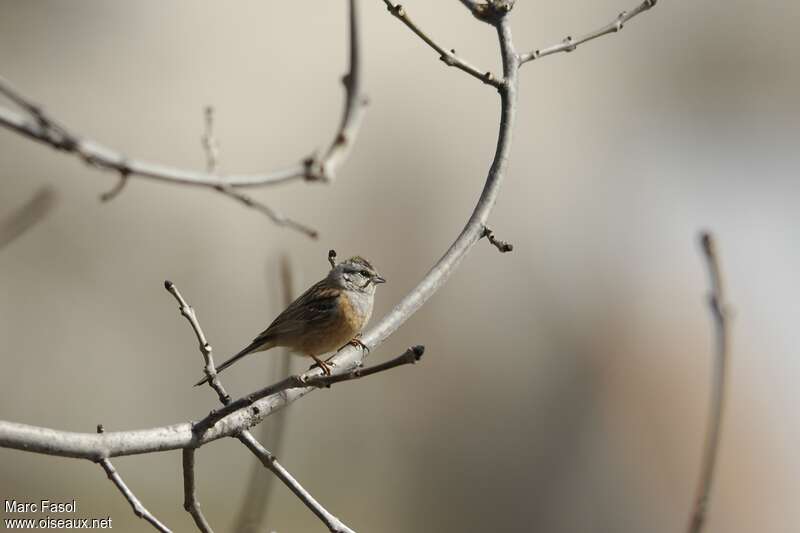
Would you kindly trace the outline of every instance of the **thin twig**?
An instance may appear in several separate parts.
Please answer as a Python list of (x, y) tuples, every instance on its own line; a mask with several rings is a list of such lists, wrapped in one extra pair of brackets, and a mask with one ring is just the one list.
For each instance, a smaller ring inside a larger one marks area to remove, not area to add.
[(639, 14), (648, 10), (656, 5), (657, 0), (645, 0), (630, 11), (624, 11), (618, 15), (614, 21), (601, 28), (576, 39), (568, 36), (559, 43), (547, 47), (534, 50), (528, 53), (522, 54), (519, 59), (522, 64), (546, 56), (562, 52), (570, 52), (575, 50), (579, 45), (610, 33), (615, 33), (621, 31), (625, 23)]
[(123, 171), (124, 172), (120, 172), (120, 176), (118, 181), (112, 189), (103, 193), (99, 197), (102, 202), (106, 203), (117, 197), (124, 189), (127, 184), (129, 178), (129, 174)]
[(298, 179), (310, 181), (332, 181), (338, 167), (349, 154), (363, 118), (366, 98), (362, 92), (359, 33), (355, 0), (349, 0), (349, 46), (350, 62), (349, 71), (345, 77), (346, 92), (342, 119), (331, 143), (323, 157), (312, 156), (306, 157), (296, 164), (275, 172), (250, 175), (230, 175), (222, 177), (209, 173), (182, 169), (125, 157), (118, 151), (75, 134), (44, 112), (42, 108), (13, 88), (9, 82), (0, 77), (0, 92), (24, 110), (30, 118), (5, 108), (0, 108), (0, 126), (64, 152), (76, 155), (89, 165), (102, 170), (179, 184), (203, 186), (215, 189), (219, 187), (250, 187), (272, 185)]
[(355, 533), (354, 531), (329, 512), (311, 496), (282, 465), (278, 463), (275, 457), (265, 448), (248, 432), (242, 432), (238, 439), (256, 455), (265, 467), (275, 474), (327, 527), (333, 533)]
[(184, 485), (184, 508), (193, 518), (198, 529), (204, 533), (213, 533), (213, 530), (202, 513), (199, 502), (197, 498), (196, 491), (194, 465), (195, 448), (184, 448), (182, 458)]
[(218, 140), (214, 134), (214, 110), (213, 106), (207, 106), (204, 110), (204, 123), (205, 127), (203, 135), (201, 138), (201, 143), (204, 149), (206, 156), (206, 171), (210, 174), (216, 174), (220, 149), (220, 145)]
[(498, 249), (502, 253), (507, 253), (513, 251), (514, 246), (506, 241), (503, 241), (495, 238), (493, 231), (489, 228), (485, 226), (483, 236), (487, 238), (490, 243)]
[(691, 533), (699, 533), (704, 525), (709, 505), (710, 494), (721, 435), (721, 425), (724, 412), (726, 377), (726, 370), (729, 346), (728, 309), (722, 276), (713, 235), (704, 232), (701, 236), (701, 244), (710, 279), (710, 292), (708, 300), (715, 330), (715, 353), (709, 414), (709, 419), (703, 455), (693, 508), (687, 531)]
[(402, 354), (390, 360), (380, 364), (364, 368), (359, 367), (342, 374), (330, 375), (329, 376), (321, 375), (313, 376), (308, 378), (303, 382), (307, 385), (322, 388), (327, 388), (334, 384), (345, 381), (362, 378), (377, 373), (395, 368), (407, 364), (414, 364), (420, 360), (424, 353), (425, 347), (421, 345), (416, 345), (408, 349)]
[[(104, 458), (97, 461), (104, 470), (109, 478), (115, 485), (130, 504), (135, 515), (149, 522), (154, 528), (163, 533), (171, 533), (171, 530), (151, 514), (143, 505), (125, 483), (108, 458)], [(103, 433), (104, 431), (102, 424), (97, 426), (97, 433)]]
[(0, 222), (0, 249), (9, 244), (28, 230), (43, 220), (52, 210), (56, 204), (57, 198), (55, 190), (52, 187), (46, 186), (38, 190), (27, 202), (5, 217)]
[(213, 359), (213, 348), (207, 340), (197, 318), (195, 310), (190, 306), (180, 293), (173, 282), (166, 280), (164, 283), (165, 288), (176, 300), (179, 304), (180, 314), (186, 318), (195, 334), (199, 344), (199, 348), (204, 360), (204, 372), (212, 389), (217, 393), (220, 402), (226, 404), (230, 401), (230, 397), (224, 389), (218, 378)]
[(503, 81), (498, 79), (489, 71), (479, 69), (457, 55), (455, 49), (448, 50), (437, 43), (429, 36), (424, 32), (411, 20), (403, 6), (399, 4), (394, 4), (389, 0), (383, 0), (386, 5), (389, 12), (403, 23), (440, 55), (440, 60), (449, 66), (458, 68), (485, 83), (498, 88), (502, 85)]
[(241, 203), (262, 213), (272, 220), (276, 225), (290, 228), (303, 233), (313, 239), (317, 239), (319, 235), (317, 230), (296, 221), (287, 217), (273, 208), (255, 200), (252, 197), (229, 186), (220, 186), (215, 187), (219, 192)]
[(171, 533), (171, 530), (151, 514), (141, 503), (131, 490), (127, 486), (112, 464), (109, 459), (103, 459), (99, 461), (100, 466), (104, 469), (108, 477), (117, 487), (122, 494), (128, 501), (131, 506), (133, 511), (136, 516), (145, 520), (151, 524), (155, 529), (164, 533)]
[[(265, 215), (277, 225), (294, 229), (314, 239), (318, 237), (317, 231), (301, 223), (295, 221), (274, 209), (244, 193), (240, 192), (230, 185), (216, 185), (215, 189), (222, 194), (236, 201)], [(219, 163), (219, 143), (214, 133), (214, 108), (208, 105), (204, 111), (204, 118), (205, 128), (201, 140), (206, 158), (206, 166), (208, 174), (215, 174)]]
[[(372, 367), (360, 368), (360, 361), (352, 367), (338, 368), (335, 363), (331, 364), (332, 374), (327, 376), (316, 366), (304, 374), (292, 375), (238, 399), (231, 401), (220, 409), (211, 411), (205, 418), (194, 424), (194, 431), (200, 435), (204, 434), (207, 430), (228, 416), (248, 407), (253, 411), (253, 416), (261, 415), (261, 408), (258, 401), (269, 397), (278, 396), (292, 389), (301, 389), (328, 388), (332, 384), (368, 376), (376, 373), (394, 368), (401, 365), (415, 363), (424, 354), (424, 346), (418, 345), (408, 349), (401, 355), (389, 361)], [(347, 346), (340, 350), (340, 353), (349, 350)]]
[[(316, 389), (316, 387), (298, 387), (292, 376), (269, 387), (269, 391), (257, 401), (246, 396), (239, 410), (198, 434), (196, 425), (185, 423), (164, 427), (113, 433), (104, 437), (86, 434), (67, 432), (0, 420), (0, 446), (53, 455), (92, 458), (98, 456), (110, 457), (198, 446), (220, 438), (237, 435), (243, 430), (259, 423), (266, 417)], [(494, 205), (507, 170), (516, 111), (519, 62), (512, 40), (508, 18), (499, 13), (495, 18), (486, 22), (495, 28), (499, 42), (505, 82), (499, 89), (501, 108), (497, 144), (495, 154), (479, 199), (466, 225), (448, 249), (423, 278), (399, 303), (361, 338), (363, 343), (372, 350), (381, 344), (414, 314), (449, 278), (479, 239)], [(338, 373), (345, 373), (359, 366), (364, 355), (361, 349), (349, 346), (338, 352), (332, 360)], [(317, 368), (306, 373), (307, 378), (322, 371)]]

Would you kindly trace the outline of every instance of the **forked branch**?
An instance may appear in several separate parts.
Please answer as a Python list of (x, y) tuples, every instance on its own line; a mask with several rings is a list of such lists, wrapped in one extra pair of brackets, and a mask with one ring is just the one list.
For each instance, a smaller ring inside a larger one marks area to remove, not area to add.
[[(125, 483), (108, 458), (104, 458), (97, 461), (106, 473), (108, 478), (112, 481), (129, 503), (135, 515), (149, 522), (154, 528), (163, 533), (171, 533), (171, 530), (157, 519), (154, 515), (147, 510)], [(97, 433), (103, 433), (104, 429), (101, 423), (97, 427)]]
[(489, 71), (479, 69), (459, 56), (457, 54), (455, 49), (448, 50), (439, 44), (411, 20), (407, 13), (406, 9), (400, 4), (394, 4), (389, 0), (383, 0), (386, 5), (389, 12), (397, 18), (419, 37), (439, 54), (439, 59), (448, 66), (457, 68), (465, 72), (486, 84), (499, 88), (502, 84), (502, 80), (499, 79)]
[[(259, 443), (249, 430), (245, 429), (235, 436), (271, 471), (292, 490), (304, 504), (322, 520), (332, 533), (355, 533), (314, 499), (276, 459), (270, 452)], [(231, 400), (218, 377), (212, 355), (213, 350), (204, 333), (194, 310), (187, 302), (173, 283), (167, 280), (164, 287), (178, 301), (181, 314), (187, 319), (199, 343), (200, 351), (204, 361), (204, 372), (208, 378), (207, 382), (217, 395), (223, 406), (229, 405)], [(185, 509), (191, 514), (198, 528), (205, 533), (211, 531), (210, 525), (202, 513), (196, 493), (194, 478), (194, 448), (185, 448), (183, 453)]]
[[(49, 115), (43, 108), (15, 89), (8, 81), (0, 77), (0, 92), (23, 110), (25, 115), (0, 106), (0, 126), (26, 137), (78, 157), (89, 165), (98, 169), (117, 173), (124, 181), (131, 177), (148, 178), (176, 184), (202, 186), (231, 195), (227, 189), (235, 187), (251, 187), (272, 185), (298, 179), (310, 181), (332, 181), (338, 168), (349, 154), (363, 118), (366, 99), (362, 91), (362, 81), (358, 20), (355, 0), (349, 0), (349, 70), (344, 79), (346, 93), (342, 120), (330, 144), (321, 157), (312, 155), (287, 168), (272, 172), (252, 175), (238, 174), (219, 176), (212, 173), (177, 168), (128, 157), (121, 152), (80, 136)], [(265, 213), (277, 222), (309, 233), (306, 228), (285, 222), (281, 216), (274, 211)], [(254, 202), (236, 198), (247, 205), (254, 206)], [(117, 185), (114, 194), (118, 193), (122, 185)]]

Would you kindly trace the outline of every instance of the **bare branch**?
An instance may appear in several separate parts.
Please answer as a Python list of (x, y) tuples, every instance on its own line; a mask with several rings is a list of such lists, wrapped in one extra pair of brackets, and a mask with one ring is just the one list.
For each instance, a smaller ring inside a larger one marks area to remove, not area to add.
[[(249, 407), (254, 416), (262, 416), (261, 403), (265, 400), (276, 397), (287, 398), (291, 389), (303, 389), (301, 396), (315, 388), (326, 388), (335, 383), (364, 377), (405, 364), (413, 363), (420, 359), (424, 351), (424, 346), (417, 345), (411, 348), (393, 360), (368, 368), (361, 368), (362, 359), (358, 359), (355, 363), (343, 369), (337, 369), (335, 363), (329, 363), (333, 368), (331, 375), (325, 375), (319, 367), (315, 366), (304, 374), (289, 376), (279, 381), (226, 404), (220, 410), (212, 410), (205, 418), (194, 424), (193, 429), (198, 435), (205, 435), (208, 430), (230, 415), (234, 415)], [(347, 345), (340, 350), (339, 354), (351, 350), (351, 346)], [(331, 359), (337, 360), (338, 355)]]
[(204, 110), (204, 120), (205, 128), (203, 136), (201, 138), (201, 143), (204, 149), (206, 156), (206, 171), (210, 174), (216, 174), (218, 162), (220, 146), (218, 141), (214, 134), (214, 108), (208, 105)]
[(101, 201), (105, 203), (110, 201), (117, 197), (123, 190), (127, 184), (129, 176), (129, 174), (121, 171), (120, 176), (118, 181), (113, 188), (106, 192), (102, 193), (99, 197)]
[(648, 10), (656, 5), (657, 0), (645, 0), (630, 11), (624, 11), (612, 22), (601, 28), (576, 39), (568, 36), (560, 43), (544, 48), (534, 50), (528, 53), (522, 54), (519, 59), (522, 64), (546, 56), (562, 52), (570, 52), (575, 50), (579, 45), (610, 33), (615, 33), (621, 31), (625, 23), (634, 17), (643, 12)]
[(56, 203), (57, 196), (54, 189), (46, 185), (40, 189), (24, 204), (0, 221), (0, 250), (18, 237), (44, 219), (52, 210)]
[(700, 533), (704, 525), (709, 504), (710, 492), (721, 435), (721, 425), (724, 412), (726, 377), (726, 370), (729, 346), (728, 311), (721, 271), (713, 235), (704, 232), (701, 236), (701, 244), (710, 279), (709, 306), (715, 327), (715, 353), (708, 426), (705, 439), (704, 450), (692, 513), (687, 530), (690, 533)]
[(313, 239), (317, 239), (319, 235), (317, 230), (291, 219), (274, 209), (266, 205), (255, 200), (248, 195), (228, 186), (219, 186), (215, 188), (221, 193), (239, 202), (248, 207), (255, 209), (268, 217), (277, 225), (287, 227), (303, 233)]
[[(227, 185), (219, 185), (213, 188), (222, 194), (236, 201), (265, 215), (277, 225), (290, 228), (301, 232), (313, 239), (318, 238), (318, 231), (287, 217), (278, 211)], [(204, 111), (205, 130), (201, 140), (206, 156), (207, 172), (215, 175), (219, 159), (219, 143), (214, 134), (214, 108), (208, 105)]]
[(218, 395), (221, 402), (226, 404), (231, 398), (225, 391), (217, 377), (216, 371), (212, 356), (213, 350), (212, 346), (208, 342), (196, 316), (194, 309), (189, 305), (172, 282), (168, 280), (163, 283), (166, 289), (178, 302), (181, 315), (185, 317), (190, 324), (196, 336), (199, 343), (199, 347), (205, 363), (204, 370), (210, 385)]
[(334, 176), (337, 168), (349, 154), (363, 117), (365, 97), (362, 93), (360, 51), (355, 0), (349, 0), (350, 67), (345, 79), (346, 95), (342, 120), (331, 144), (322, 158), (312, 156), (304, 158), (301, 162), (278, 171), (263, 174), (218, 176), (213, 174), (182, 169), (125, 157), (118, 151), (91, 140), (85, 139), (73, 133), (44, 112), (42, 108), (13, 88), (9, 82), (0, 77), (0, 92), (26, 111), (34, 121), (8, 109), (0, 108), (0, 126), (64, 152), (76, 155), (90, 166), (117, 173), (180, 184), (210, 187), (248, 187), (272, 185), (298, 179), (310, 181), (330, 181)]
[(184, 448), (182, 457), (184, 484), (184, 508), (193, 518), (198, 529), (204, 533), (213, 533), (212, 529), (201, 511), (199, 502), (196, 495), (196, 491), (194, 469), (194, 462), (195, 448)]
[(421, 359), (425, 351), (425, 347), (421, 345), (416, 345), (408, 349), (402, 354), (390, 360), (380, 364), (365, 368), (359, 367), (342, 374), (326, 376), (322, 375), (315, 376), (305, 379), (304, 384), (320, 388), (327, 388), (336, 383), (366, 377), (373, 374), (392, 369), (407, 364), (414, 364)]
[(132, 491), (126, 485), (112, 464), (109, 459), (103, 459), (98, 462), (106, 473), (108, 477), (117, 487), (122, 494), (128, 501), (131, 506), (133, 511), (136, 516), (145, 520), (151, 524), (155, 529), (164, 533), (171, 533), (171, 530), (151, 514), (141, 503)]
[(484, 229), (483, 237), (487, 237), (488, 241), (494, 246), (502, 253), (507, 253), (513, 251), (514, 247), (513, 245), (505, 241), (499, 240), (494, 237), (493, 231), (490, 228), (486, 227)]
[[(278, 476), (326, 525), (332, 532), (351, 533), (350, 529), (323, 507), (281, 466), (276, 461), (273, 455), (264, 448), (246, 428), (234, 435), (259, 457), (260, 461)], [(196, 335), (205, 364), (204, 370), (209, 384), (216, 393), (221, 403), (226, 407), (231, 403), (230, 397), (219, 380), (212, 356), (213, 350), (200, 325), (194, 310), (186, 301), (172, 282), (166, 280), (165, 287), (179, 303), (181, 314), (186, 317)], [(191, 513), (199, 529), (204, 532), (211, 530), (199, 507), (199, 503), (196, 497), (194, 484), (194, 448), (185, 448), (183, 453), (185, 509)], [(194, 430), (199, 431), (200, 424)]]
[[(135, 495), (127, 486), (108, 458), (104, 458), (97, 461), (104, 470), (109, 478), (117, 487), (130, 504), (134, 513), (137, 517), (142, 518), (151, 524), (154, 528), (163, 533), (172, 533), (167, 527), (159, 521), (144, 507)], [(102, 424), (97, 424), (97, 433), (104, 433), (104, 428)]]
[[(271, 414), (316, 389), (308, 386), (298, 387), (294, 375), (260, 391), (261, 399), (244, 402), (243, 407), (219, 420), (201, 432), (190, 423), (176, 424), (158, 428), (120, 432), (97, 435), (68, 432), (4, 421), (0, 421), (0, 446), (53, 455), (89, 458), (136, 454), (199, 446), (220, 438), (237, 435), (244, 429), (254, 426)], [(481, 236), (496, 199), (506, 171), (516, 113), (518, 73), (519, 64), (507, 19), (499, 14), (492, 24), (498, 35), (505, 82), (499, 90), (501, 103), (500, 124), (496, 151), (482, 193), (466, 225), (450, 247), (418, 284), (397, 305), (360, 339), (368, 348), (373, 349), (381, 344), (423, 305), (447, 280)], [(334, 374), (347, 373), (360, 365), (364, 355), (361, 349), (349, 345), (338, 352), (332, 360), (335, 366)], [(321, 369), (315, 368), (301, 376), (307, 379), (321, 374)]]
[(349, 70), (342, 80), (346, 90), (345, 105), (339, 128), (324, 155), (320, 160), (314, 155), (304, 160), (306, 179), (313, 180), (330, 181), (334, 179), (337, 169), (348, 156), (351, 151), (362, 121), (364, 113), (368, 100), (362, 91), (362, 70), (361, 66), (359, 29), (356, 0), (349, 0), (349, 37), (350, 41), (349, 58)]
[(243, 432), (239, 438), (259, 459), (265, 467), (271, 471), (292, 490), (292, 491), (313, 513), (319, 517), (332, 533), (353, 533), (355, 532), (329, 512), (312, 497), (291, 475), (285, 468), (279, 464), (274, 456), (267, 450), (248, 432)]
[(450, 49), (449, 51), (437, 43), (417, 26), (409, 17), (404, 7), (399, 4), (394, 4), (389, 0), (383, 0), (390, 13), (402, 22), (427, 44), (437, 52), (440, 56), (440, 60), (444, 62), (447, 66), (455, 67), (467, 73), (485, 83), (493, 86), (497, 88), (501, 87), (503, 81), (496, 78), (490, 71), (486, 71), (479, 69), (457, 55), (455, 49)]

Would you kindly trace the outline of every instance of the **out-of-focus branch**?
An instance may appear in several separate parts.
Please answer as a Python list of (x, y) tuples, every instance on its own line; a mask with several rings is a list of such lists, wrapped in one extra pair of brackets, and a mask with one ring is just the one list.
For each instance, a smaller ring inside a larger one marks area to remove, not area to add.
[[(77, 135), (57, 121), (20, 92), (14, 89), (8, 81), (0, 78), (0, 92), (24, 110), (28, 116), (23, 115), (5, 108), (0, 108), (0, 126), (26, 137), (78, 157), (91, 166), (102, 170), (111, 171), (125, 177), (142, 177), (178, 184), (202, 186), (224, 191), (230, 187), (248, 187), (272, 185), (298, 179), (310, 181), (329, 181), (333, 179), (338, 168), (349, 154), (362, 121), (366, 99), (362, 91), (359, 34), (356, 0), (349, 0), (349, 69), (344, 81), (346, 93), (342, 119), (330, 145), (322, 157), (311, 155), (296, 164), (281, 170), (263, 174), (218, 176), (209, 172), (201, 172), (177, 168), (126, 157), (118, 151)], [(282, 218), (274, 214), (270, 216), (277, 222)], [(292, 224), (283, 224), (299, 229)]]
[[(290, 219), (280, 212), (260, 202), (228, 185), (219, 185), (215, 187), (218, 192), (236, 201), (265, 215), (278, 225), (290, 228), (301, 232), (315, 240), (318, 236), (317, 231), (305, 225)], [(205, 130), (201, 139), (206, 157), (206, 166), (208, 174), (215, 174), (219, 163), (219, 142), (214, 133), (214, 108), (208, 105), (204, 111)]]
[(57, 196), (54, 190), (50, 186), (45, 186), (40, 189), (23, 205), (0, 221), (0, 250), (18, 237), (44, 219), (52, 210), (56, 204)]
[[(239, 533), (260, 533), (266, 526), (276, 477), (263, 475), (263, 462), (257, 457), (260, 461), (254, 462), (247, 488), (233, 530)], [(261, 424), (259, 441), (276, 456), (281, 456), (288, 417), (284, 409), (270, 417)], [(284, 308), (289, 306), (297, 293), (298, 282), (291, 266), (288, 256), (284, 255), (280, 261), (280, 274), (282, 298)], [(269, 358), (272, 363), (268, 374), (269, 378), (288, 375), (291, 369), (291, 352), (285, 349), (278, 356)]]
[(631, 10), (620, 13), (615, 20), (599, 29), (588, 33), (576, 39), (570, 36), (568, 36), (560, 43), (531, 51), (520, 56), (520, 62), (523, 64), (536, 59), (561, 52), (570, 52), (575, 50), (579, 45), (605, 35), (618, 32), (622, 30), (625, 23), (639, 14), (648, 10), (656, 5), (657, 0), (645, 0)]
[(502, 85), (502, 80), (498, 80), (490, 71), (486, 71), (479, 69), (457, 55), (455, 49), (448, 50), (441, 46), (422, 30), (411, 20), (403, 6), (399, 4), (394, 4), (389, 0), (383, 0), (391, 14), (397, 18), (440, 55), (440, 60), (449, 66), (457, 68), (467, 73), (485, 83), (498, 88)]
[(704, 232), (701, 236), (701, 244), (710, 280), (710, 293), (708, 299), (715, 330), (715, 351), (708, 425), (699, 477), (697, 484), (696, 494), (688, 527), (688, 533), (700, 533), (704, 525), (709, 504), (710, 493), (721, 435), (721, 425), (724, 412), (726, 375), (729, 345), (728, 308), (719, 261), (713, 236)]
[(206, 172), (210, 174), (216, 174), (220, 149), (220, 144), (214, 133), (214, 108), (211, 106), (207, 106), (204, 110), (204, 132), (201, 138), (201, 142), (206, 156)]
[(184, 448), (182, 458), (184, 485), (184, 508), (192, 517), (198, 529), (204, 533), (213, 533), (213, 530), (200, 509), (200, 505), (196, 494), (195, 473), (194, 469), (195, 465), (195, 448)]

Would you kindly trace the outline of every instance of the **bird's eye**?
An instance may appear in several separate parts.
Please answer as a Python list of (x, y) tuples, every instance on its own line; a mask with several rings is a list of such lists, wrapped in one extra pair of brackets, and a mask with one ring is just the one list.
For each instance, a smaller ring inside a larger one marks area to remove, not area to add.
[(363, 270), (359, 273), (364, 277), (369, 278), (370, 276), (370, 275), (369, 271)]

